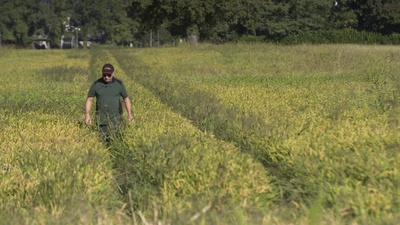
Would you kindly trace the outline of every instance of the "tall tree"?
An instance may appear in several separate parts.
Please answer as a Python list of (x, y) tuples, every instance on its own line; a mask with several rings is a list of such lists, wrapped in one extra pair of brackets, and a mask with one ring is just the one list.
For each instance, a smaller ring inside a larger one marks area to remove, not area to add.
[(237, 19), (237, 24), (241, 29), (237, 31), (241, 34), (253, 35), (254, 36), (264, 29), (264, 18), (266, 14), (269, 5), (269, 1), (261, 0), (241, 0), (236, 2), (239, 3), (229, 10), (233, 10), (234, 14)]
[(106, 9), (110, 8), (107, 4), (106, 0), (76, 0), (74, 6), (74, 13), (71, 19), (71, 24), (74, 28), (76, 34), (80, 33), (82, 37), (84, 42), (86, 42), (88, 34), (95, 34), (97, 35), (103, 33), (102, 29), (106, 25), (102, 22), (111, 16), (110, 12)]
[(65, 31), (65, 25), (63, 24), (67, 19), (69, 16), (73, 15), (74, 7), (73, 9), (74, 1), (75, 0), (48, 0), (49, 10), (51, 13), (46, 22), (46, 26), (45, 29), (52, 43), (57, 43), (56, 46), (58, 46), (59, 41), (64, 33)]
[(235, 35), (246, 34), (255, 35), (263, 28), (263, 14), (267, 6), (266, 1), (260, 0), (227, 0), (223, 1), (211, 0), (133, 0), (129, 15), (136, 20), (140, 21), (144, 30), (157, 28), (162, 24), (167, 24), (172, 35), (183, 37), (196, 35), (202, 40), (221, 41), (227, 41), (232, 39)]
[(289, 6), (289, 15), (290, 19), (296, 28), (300, 30), (317, 30), (325, 27), (327, 23), (328, 19), (330, 15), (330, 10), (331, 6), (330, 2), (325, 1), (303, 0), (293, 0), (288, 2)]
[(330, 11), (330, 15), (329, 24), (327, 27), (328, 28), (336, 29), (351, 28), (357, 29), (358, 24), (357, 20), (357, 16), (355, 12), (350, 8), (340, 1), (333, 1), (333, 3)]
[(342, 0), (338, 3), (344, 6), (342, 7), (352, 11), (356, 16), (357, 25), (353, 27), (359, 30), (362, 30), (374, 32), (378, 32), (383, 34), (400, 33), (400, 0)]
[(266, 25), (266, 35), (270, 37), (279, 39), (286, 36), (309, 30), (313, 30), (324, 29), (327, 25), (330, 17), (331, 3), (326, 1), (300, 0), (272, 0), (265, 15)]
[(28, 17), (28, 13), (25, 4), (25, 0), (2, 0), (2, 4), (0, 8), (0, 27), (2, 36), (1, 37), (3, 42), (12, 44), (16, 44), (22, 46), (27, 46), (30, 40), (28, 33), (29, 28), (26, 22), (26, 18)]
[(104, 41), (116, 42), (122, 44), (133, 41), (133, 33), (135, 29), (135, 22), (127, 16), (127, 7), (131, 4), (130, 0), (75, 0), (73, 21), (75, 26), (79, 28), (85, 42), (88, 35), (93, 35), (97, 36), (101, 35), (105, 37)]
[(383, 30), (385, 26), (385, 17), (383, 13), (384, 0), (344, 0), (343, 3), (345, 5), (355, 13), (357, 17), (357, 23), (358, 21), (357, 28), (360, 30), (364, 30), (368, 31), (379, 32)]
[(112, 3), (109, 8), (111, 16), (108, 20), (103, 22), (106, 23), (107, 21), (107, 26), (103, 27), (105, 33), (109, 36), (109, 40), (118, 44), (122, 45), (126, 45), (126, 44), (135, 42), (134, 38), (134, 34), (138, 32), (139, 24), (128, 16), (128, 8), (131, 4), (131, 1), (127, 0), (113, 0), (109, 3)]
[(385, 23), (385, 27), (383, 31), (383, 33), (389, 34), (394, 33), (400, 33), (400, 1), (398, 0), (388, 0), (384, 2), (383, 9), (383, 16)]
[(59, 47), (60, 40), (62, 35), (64, 31), (64, 27), (62, 26), (62, 22), (66, 20), (68, 16), (72, 15), (73, 7), (73, 0), (27, 0), (25, 2), (27, 10), (29, 10), (29, 15), (26, 19), (29, 29), (28, 35), (34, 38), (40, 35), (46, 36), (50, 40), (52, 47)]

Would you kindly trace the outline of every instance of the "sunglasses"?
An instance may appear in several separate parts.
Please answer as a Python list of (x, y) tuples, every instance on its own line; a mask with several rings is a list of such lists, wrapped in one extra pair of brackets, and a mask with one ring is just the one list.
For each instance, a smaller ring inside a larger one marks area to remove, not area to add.
[(103, 77), (111, 77), (113, 75), (111, 74), (103, 74)]

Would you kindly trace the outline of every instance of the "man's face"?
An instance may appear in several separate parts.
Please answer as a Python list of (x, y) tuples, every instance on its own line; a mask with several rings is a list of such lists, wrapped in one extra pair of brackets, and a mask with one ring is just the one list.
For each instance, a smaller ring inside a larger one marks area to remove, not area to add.
[(103, 74), (103, 78), (104, 82), (108, 83), (112, 81), (112, 79), (114, 76), (114, 72), (111, 74)]

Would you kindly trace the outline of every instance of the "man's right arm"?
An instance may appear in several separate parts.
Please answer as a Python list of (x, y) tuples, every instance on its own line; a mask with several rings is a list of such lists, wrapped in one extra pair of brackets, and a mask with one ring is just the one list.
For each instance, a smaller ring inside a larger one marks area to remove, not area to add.
[(90, 112), (92, 104), (94, 97), (88, 97), (85, 104), (85, 123), (86, 125), (90, 125), (91, 123)]

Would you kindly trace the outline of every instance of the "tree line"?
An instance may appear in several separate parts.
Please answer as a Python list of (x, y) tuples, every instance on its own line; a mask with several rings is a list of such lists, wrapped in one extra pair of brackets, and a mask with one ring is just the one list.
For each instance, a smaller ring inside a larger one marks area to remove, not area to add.
[(309, 31), (319, 31), (349, 29), (372, 32), (387, 35), (400, 32), (400, 0), (323, 0), (319, 1), (311, 0), (0, 0), (0, 39), (2, 43), (26, 47), (39, 36), (48, 38), (53, 47), (59, 47), (61, 38), (79, 36), (82, 41), (95, 40), (99, 42), (120, 45), (151, 46), (157, 44), (171, 43), (176, 40), (190, 38), (195, 40), (219, 43), (239, 40), (244, 37), (256, 37), (263, 40), (279, 41), (284, 38)]

